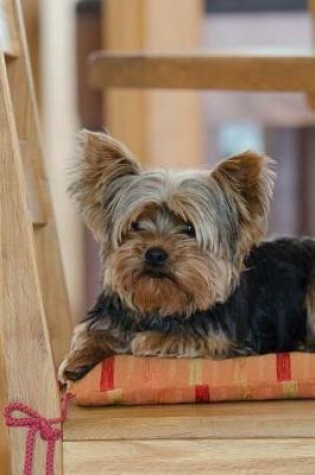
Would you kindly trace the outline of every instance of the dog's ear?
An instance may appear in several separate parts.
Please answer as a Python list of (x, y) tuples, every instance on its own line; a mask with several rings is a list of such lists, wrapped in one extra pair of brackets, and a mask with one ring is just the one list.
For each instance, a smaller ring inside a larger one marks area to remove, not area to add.
[(103, 234), (101, 231), (105, 224), (106, 211), (115, 195), (116, 192), (125, 184), (126, 180), (141, 173), (140, 166), (130, 151), (122, 143), (105, 133), (82, 130), (79, 135), (79, 163), (75, 167), (75, 178), (69, 189), (70, 194), (74, 196), (79, 203), (84, 218), (87, 224), (98, 238)]
[(213, 171), (211, 176), (224, 193), (231, 206), (237, 214), (237, 219), (240, 237), (240, 252), (247, 253), (252, 247), (260, 241), (266, 230), (273, 191), (275, 176), (273, 169), (274, 161), (263, 155), (251, 151), (247, 151), (222, 161)]

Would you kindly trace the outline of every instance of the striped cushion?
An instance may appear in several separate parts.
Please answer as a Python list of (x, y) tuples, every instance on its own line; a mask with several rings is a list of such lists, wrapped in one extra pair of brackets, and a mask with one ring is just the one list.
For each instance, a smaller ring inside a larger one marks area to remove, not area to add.
[(78, 405), (104, 405), (121, 404), (128, 405), (151, 404), (204, 403), (215, 401), (311, 398), (315, 396), (315, 354), (299, 353), (282, 353), (251, 357), (239, 358), (220, 361), (215, 361), (204, 359), (163, 359), (150, 357), (144, 358), (129, 356), (117, 356), (108, 358), (98, 365), (80, 381), (71, 384), (69, 389), (74, 395)]

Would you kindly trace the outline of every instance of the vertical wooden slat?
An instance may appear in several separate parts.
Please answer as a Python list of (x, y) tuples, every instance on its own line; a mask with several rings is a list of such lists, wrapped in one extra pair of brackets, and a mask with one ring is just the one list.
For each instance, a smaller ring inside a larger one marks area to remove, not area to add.
[[(107, 92), (107, 106), (105, 112), (110, 131), (126, 143), (144, 162), (146, 166), (195, 167), (203, 163), (202, 148), (202, 135), (200, 97), (197, 92), (146, 92), (121, 90)], [(187, 0), (158, 0), (106, 0), (104, 14), (104, 48), (116, 51), (133, 51), (138, 50), (167, 52), (173, 50), (188, 51), (197, 49), (200, 43), (202, 12), (202, 0), (193, 1)]]
[(15, 16), (18, 27), (21, 50), (21, 55), (8, 63), (7, 69), (15, 119), (19, 139), (27, 142), (28, 155), (32, 160), (33, 176), (36, 183), (36, 191), (42, 206), (46, 222), (45, 226), (34, 228), (38, 270), (43, 298), (45, 311), (53, 353), (56, 366), (60, 363), (68, 350), (72, 324), (61, 261), (57, 236), (48, 183), (44, 168), (43, 154), (39, 129), (39, 121), (37, 113), (34, 89), (31, 77), (31, 71), (23, 23), (22, 12), (18, 0), (16, 0), (16, 7)]
[[(105, 97), (105, 102), (104, 106), (105, 110), (106, 124), (112, 134), (118, 137), (128, 145), (138, 157), (144, 160), (147, 154), (147, 118), (146, 93), (137, 90), (131, 91), (118, 90), (108, 92)], [(141, 50), (145, 48), (146, 42), (146, 33), (145, 26), (147, 6), (147, 0), (105, 0), (103, 12), (103, 44), (104, 48), (116, 51), (126, 51)]]
[(81, 1), (77, 4), (76, 21), (76, 42), (77, 64), (77, 81), (78, 109), (80, 125), (89, 129), (93, 130), (101, 128), (103, 124), (102, 117), (102, 91), (95, 91), (88, 87), (88, 77), (87, 58), (92, 51), (101, 49), (102, 45), (101, 1), (97, 2), (90, 2), (85, 0)]
[[(1, 149), (0, 172), (0, 293), (0, 349), (3, 353), (6, 378), (6, 401), (20, 401), (30, 405), (48, 417), (57, 417), (59, 413), (58, 391), (55, 378), (51, 350), (38, 277), (31, 219), (27, 205), (26, 192), (17, 133), (10, 95), (10, 89), (7, 81), (4, 55), (0, 57), (0, 137)], [(21, 473), (24, 453), (25, 431), (16, 429), (10, 430), (13, 475)], [(44, 441), (39, 441), (36, 454), (36, 465), (33, 474), (42, 475), (44, 466), (46, 446)], [(56, 473), (61, 474), (61, 446), (59, 443), (56, 455)]]
[[(193, 91), (153, 91), (149, 93), (147, 117), (148, 123), (148, 145), (150, 166), (158, 167), (162, 166), (179, 168), (184, 167), (192, 168), (200, 166), (204, 160), (202, 148), (202, 134), (201, 97), (200, 93)], [(189, 0), (147, 0), (146, 25), (147, 36), (146, 41), (146, 49), (152, 52), (166, 53), (170, 51), (179, 51), (184, 54), (196, 50), (200, 47), (201, 39), (202, 15), (202, 0)]]
[[(80, 126), (92, 130), (101, 129), (106, 118), (103, 119), (102, 109), (103, 91), (96, 91), (91, 89), (88, 84), (88, 76), (87, 59), (90, 53), (94, 51), (102, 48), (102, 27), (101, 0), (97, 2), (91, 2), (86, 0), (82, 0), (77, 4), (76, 21), (76, 43), (77, 59), (78, 107)], [(85, 259), (87, 306), (91, 307), (100, 291), (100, 281), (99, 277), (100, 273), (99, 244), (95, 242), (90, 230), (85, 229)]]

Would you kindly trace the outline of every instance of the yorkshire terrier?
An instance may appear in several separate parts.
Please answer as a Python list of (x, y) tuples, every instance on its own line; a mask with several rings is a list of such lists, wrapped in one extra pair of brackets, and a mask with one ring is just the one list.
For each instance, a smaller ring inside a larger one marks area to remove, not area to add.
[(239, 356), (292, 351), (312, 351), (315, 345), (315, 241), (308, 239), (301, 240), (286, 238), (262, 242), (266, 230), (274, 181), (273, 161), (265, 156), (249, 151), (222, 160), (213, 170), (185, 171), (173, 172), (166, 170), (144, 171), (132, 154), (123, 144), (106, 134), (83, 131), (81, 135), (81, 159), (76, 180), (71, 187), (71, 191), (78, 201), (85, 220), (101, 244), (102, 270), (102, 291), (95, 305), (75, 330), (69, 354), (60, 367), (59, 375), (62, 381), (79, 379), (104, 358), (116, 354), (131, 354), (140, 356), (225, 358)]

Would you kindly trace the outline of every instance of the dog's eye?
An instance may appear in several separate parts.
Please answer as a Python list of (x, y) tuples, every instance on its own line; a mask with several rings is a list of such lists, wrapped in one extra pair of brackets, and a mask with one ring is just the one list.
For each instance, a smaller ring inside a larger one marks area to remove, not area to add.
[(138, 221), (134, 221), (133, 223), (132, 221), (131, 227), (133, 231), (141, 231), (143, 229), (140, 222)]
[(190, 237), (195, 237), (196, 235), (195, 229), (193, 225), (190, 223), (185, 223), (182, 227), (182, 233), (183, 233)]

